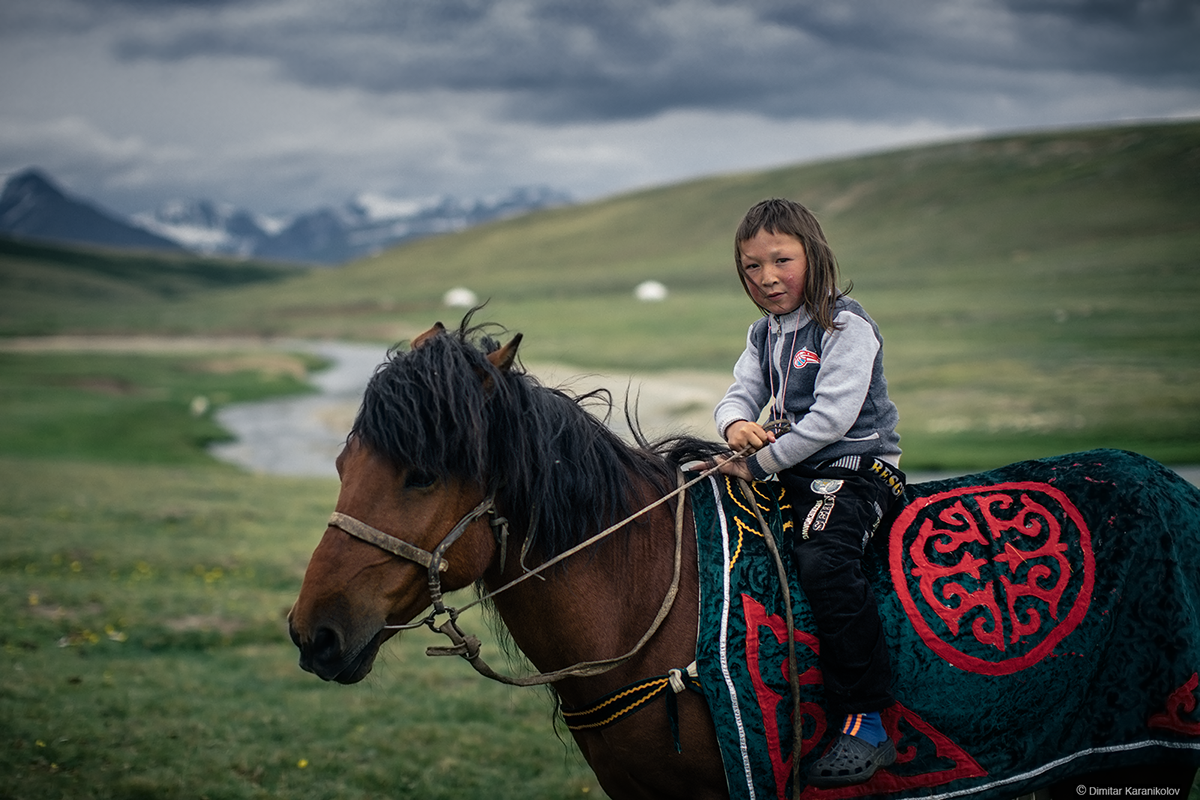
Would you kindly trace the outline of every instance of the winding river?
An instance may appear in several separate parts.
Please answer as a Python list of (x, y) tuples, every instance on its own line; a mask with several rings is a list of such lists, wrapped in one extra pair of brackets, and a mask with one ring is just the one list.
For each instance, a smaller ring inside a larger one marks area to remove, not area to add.
[(312, 375), (310, 380), (318, 390), (316, 394), (250, 403), (230, 404), (216, 413), (216, 421), (235, 436), (235, 441), (212, 446), (209, 451), (217, 458), (256, 472), (293, 476), (336, 477), (334, 461), (344, 442), (368, 381), (377, 365), (386, 359), (386, 346), (339, 342), (298, 342), (287, 345), (290, 349), (307, 351), (327, 359), (331, 366)]

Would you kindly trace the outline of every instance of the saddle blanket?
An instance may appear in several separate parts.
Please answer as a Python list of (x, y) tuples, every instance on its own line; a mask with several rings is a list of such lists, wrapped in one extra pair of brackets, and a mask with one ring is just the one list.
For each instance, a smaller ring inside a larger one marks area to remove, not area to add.
[[(903, 507), (889, 529), (883, 525), (867, 546), (863, 566), (878, 599), (891, 655), (897, 703), (884, 712), (884, 724), (897, 747), (897, 761), (864, 784), (840, 789), (803, 788), (801, 797), (1010, 798), (1082, 773), (1171, 758), (1200, 764), (1200, 491), (1154, 461), (1124, 451), (1102, 450), (1010, 465), (988, 473), (907, 487)], [(702, 595), (697, 663), (705, 696), (717, 725), (731, 798), (790, 798), (793, 736), (802, 736), (800, 779), (834, 739), (840, 720), (827, 719), (819, 668), (817, 631), (791, 564), (792, 507), (778, 482), (756, 482), (746, 498), (737, 483), (717, 474), (693, 489)], [(790, 578), (800, 689), (798, 722), (787, 680), (787, 627), (777, 570), (750, 504), (755, 502), (771, 526)]]

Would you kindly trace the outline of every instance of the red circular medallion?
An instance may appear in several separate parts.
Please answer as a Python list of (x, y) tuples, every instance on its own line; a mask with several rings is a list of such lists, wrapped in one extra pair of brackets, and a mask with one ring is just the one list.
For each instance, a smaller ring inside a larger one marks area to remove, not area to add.
[(1062, 491), (1039, 482), (1015, 482), (986, 486), (961, 487), (919, 499), (905, 507), (891, 530), (890, 567), (893, 582), (907, 615), (924, 642), (943, 659), (960, 669), (988, 675), (1009, 675), (1041, 661), (1082, 621), (1089, 605), (1094, 581), (1094, 561), (1090, 534), (1081, 513)]

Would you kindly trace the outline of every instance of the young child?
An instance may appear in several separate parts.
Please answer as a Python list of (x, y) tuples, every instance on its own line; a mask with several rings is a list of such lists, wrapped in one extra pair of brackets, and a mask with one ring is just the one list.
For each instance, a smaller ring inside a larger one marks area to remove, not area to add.
[[(818, 628), (821, 670), (830, 705), (830, 719), (842, 722), (841, 735), (808, 773), (809, 784), (823, 787), (849, 785), (868, 780), (878, 769), (895, 761), (895, 748), (881, 725), (880, 711), (892, 704), (890, 662), (874, 597), (860, 564), (867, 541), (903, 490), (896, 408), (887, 395), (880, 331), (860, 305), (839, 291), (837, 263), (817, 220), (804, 206), (786, 199), (771, 199), (751, 207), (735, 234), (735, 263), (744, 289), (765, 316), (750, 326), (746, 348), (734, 366), (734, 382), (714, 411), (718, 430), (735, 453), (751, 447), (752, 456), (723, 460), (721, 472), (759, 481), (774, 474), (785, 488), (795, 513), (793, 557)], [(757, 422), (769, 403), (771, 417), (765, 427)]]

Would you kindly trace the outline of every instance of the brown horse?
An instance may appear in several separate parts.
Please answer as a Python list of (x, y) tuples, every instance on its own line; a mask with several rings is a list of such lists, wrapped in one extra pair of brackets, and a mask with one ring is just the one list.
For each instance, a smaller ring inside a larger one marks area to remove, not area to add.
[[(336, 510), (425, 551), (434, 551), (455, 525), (489, 497), (518, 534), (499, 542), (485, 514), (468, 523), (444, 553), (439, 590), (450, 591), (478, 583), (489, 592), (520, 577), (532, 562), (540, 563), (676, 487), (676, 468), (651, 449), (629, 447), (582, 407), (581, 399), (541, 386), (513, 366), (520, 335), (501, 349), (485, 337), (481, 350), (468, 340), (476, 333), (465, 326), (454, 334), (438, 326), (416, 339), (410, 352), (395, 355), (373, 378), (337, 467), (342, 483)], [(675, 505), (664, 503), (585, 551), (551, 568), (545, 579), (522, 582), (491, 600), (517, 646), (539, 671), (626, 655), (646, 632), (671, 585), (675, 555)], [(433, 602), (427, 567), (368, 544), (331, 525), (314, 553), (289, 620), (303, 668), (325, 679), (351, 684), (367, 676), (381, 644), (397, 632), (387, 625), (409, 623)], [(727, 795), (721, 758), (705, 701), (695, 692), (678, 695), (678, 721), (682, 752), (676, 752), (665, 703), (652, 703), (608, 727), (571, 731), (605, 791), (614, 798), (719, 798)], [(677, 598), (655, 635), (632, 658), (601, 674), (561, 679), (552, 686), (564, 707), (581, 707), (629, 683), (688, 665), (695, 658), (698, 593), (694, 531), (689, 513), (684, 518), (682, 565)]]
[[(381, 644), (403, 628), (433, 623), (446, 610), (441, 593), (475, 585), (490, 599), (516, 645), (536, 668), (548, 673), (592, 663), (551, 684), (564, 710), (585, 708), (622, 687), (689, 666), (696, 657), (700, 592), (693, 508), (676, 493), (679, 462), (712, 456), (719, 445), (687, 439), (629, 446), (585, 407), (597, 396), (574, 397), (539, 384), (515, 365), (519, 334), (504, 346), (469, 325), (470, 314), (456, 333), (437, 325), (383, 365), (372, 378), (344, 450), (336, 460), (342, 487), (330, 525), (313, 555), (288, 622), (303, 668), (326, 680), (352, 684), (368, 674)], [(701, 694), (684, 690), (669, 702), (651, 701), (604, 727), (571, 726), (573, 737), (606, 792), (614, 798), (723, 798), (729, 793), (710, 710)], [(1075, 776), (1057, 788), (1073, 797), (1086, 785), (1125, 786), (1125, 774), (1089, 782)], [(1190, 785), (1194, 762), (1188, 757), (1180, 766), (1166, 753), (1181, 786)], [(440, 629), (461, 640), (452, 612)], [(471, 641), (463, 642), (468, 658), (476, 656)], [(1037, 708), (1022, 718), (1035, 725)], [(431, 604), (435, 614), (416, 621)], [(1170, 724), (1186, 727), (1197, 724), (1177, 719)]]

